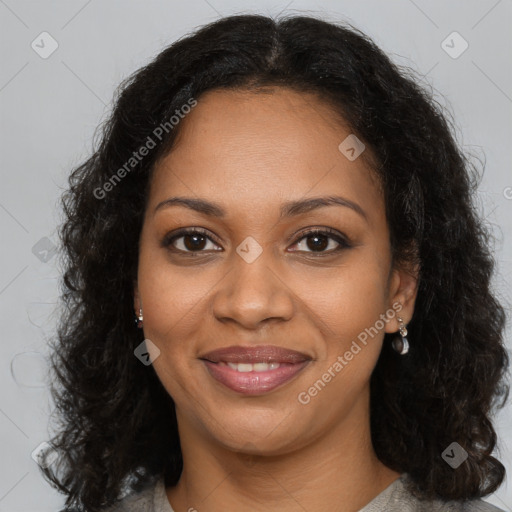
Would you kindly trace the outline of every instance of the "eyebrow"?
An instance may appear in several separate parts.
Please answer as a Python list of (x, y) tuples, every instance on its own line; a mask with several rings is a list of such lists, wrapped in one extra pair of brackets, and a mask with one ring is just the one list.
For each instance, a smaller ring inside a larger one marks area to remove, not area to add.
[[(293, 201), (286, 202), (280, 208), (280, 219), (300, 215), (322, 207), (333, 206), (340, 206), (350, 208), (368, 221), (367, 215), (360, 205), (348, 199), (338, 196), (326, 196), (322, 197), (316, 197)], [(185, 197), (172, 197), (161, 202), (154, 208), (153, 215), (159, 210), (173, 206), (182, 206), (203, 214), (214, 217), (222, 218), (226, 216), (226, 212), (219, 204), (201, 199)]]

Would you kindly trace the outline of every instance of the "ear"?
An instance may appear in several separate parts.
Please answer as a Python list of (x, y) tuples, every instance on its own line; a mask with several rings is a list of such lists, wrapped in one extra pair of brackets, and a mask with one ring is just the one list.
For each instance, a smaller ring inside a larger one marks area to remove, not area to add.
[(419, 265), (410, 265), (406, 268), (396, 268), (392, 270), (389, 285), (389, 303), (388, 307), (396, 311), (396, 315), (386, 323), (385, 332), (393, 333), (399, 330), (399, 322), (396, 317), (401, 317), (405, 324), (409, 323), (413, 316), (415, 303), (418, 289), (419, 271)]
[(138, 287), (138, 283), (135, 279), (133, 282), (133, 294), (134, 300), (133, 305), (136, 313), (137, 315), (141, 306), (140, 296)]

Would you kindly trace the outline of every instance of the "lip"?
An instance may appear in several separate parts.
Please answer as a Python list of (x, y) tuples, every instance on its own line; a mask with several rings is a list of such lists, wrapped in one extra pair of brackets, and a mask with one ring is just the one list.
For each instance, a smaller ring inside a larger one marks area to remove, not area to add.
[[(266, 345), (253, 347), (233, 346), (224, 348), (207, 353), (200, 357), (212, 377), (225, 386), (235, 392), (247, 395), (259, 395), (267, 393), (283, 385), (291, 380), (304, 368), (308, 365), (312, 358), (303, 353), (275, 346)], [(248, 364), (261, 363), (280, 363), (279, 368), (265, 371), (258, 371), (240, 372), (223, 363), (244, 363)]]
[(212, 351), (200, 356), (200, 359), (207, 360), (214, 363), (218, 363), (222, 361), (236, 363), (254, 363), (263, 362), (268, 363), (272, 362), (279, 363), (289, 363), (294, 364), (303, 362), (311, 359), (311, 357), (303, 353), (281, 347), (270, 345), (264, 345), (262, 346), (253, 346), (249, 347), (243, 346), (234, 346), (226, 347)]

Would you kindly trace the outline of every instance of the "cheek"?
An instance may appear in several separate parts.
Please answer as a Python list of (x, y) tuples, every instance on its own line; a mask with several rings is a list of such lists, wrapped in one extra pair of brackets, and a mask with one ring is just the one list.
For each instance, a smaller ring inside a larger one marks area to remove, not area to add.
[(201, 306), (205, 296), (205, 291), (201, 286), (201, 278), (184, 278), (178, 271), (171, 272), (170, 266), (154, 264), (146, 264), (146, 260), (142, 256), (139, 268), (139, 288), (143, 301), (144, 323), (144, 337), (155, 343), (160, 350), (160, 354), (152, 363), (154, 370), (165, 389), (175, 402), (184, 406), (191, 401), (193, 393), (190, 378), (191, 370), (189, 366), (194, 359), (194, 345), (189, 341), (196, 338), (196, 332), (200, 327), (205, 314), (201, 312)]
[(140, 256), (138, 277), (139, 281), (139, 288), (143, 302), (145, 333), (152, 335), (162, 343), (166, 342), (170, 335), (178, 339), (185, 337), (200, 326), (204, 315), (205, 302), (208, 296), (208, 292), (215, 284), (212, 275), (197, 267), (180, 268), (172, 265), (166, 258), (164, 251), (146, 251), (142, 250)]
[[(317, 404), (329, 408), (343, 396), (344, 407), (332, 411), (333, 417), (349, 409), (368, 383), (381, 351), (385, 323), (379, 318), (385, 311), (385, 283), (378, 266), (366, 266), (365, 271), (357, 274), (349, 267), (344, 269), (309, 296), (307, 303), (309, 311), (313, 311), (316, 318), (318, 327), (324, 334), (324, 345), (319, 352), (318, 368), (309, 384), (313, 387), (319, 386), (322, 391), (318, 393)], [(316, 384), (320, 381), (329, 384), (325, 386)]]
[(338, 341), (343, 346), (356, 338), (361, 331), (374, 325), (386, 306), (386, 283), (384, 274), (380, 266), (373, 262), (359, 260), (356, 264), (349, 264), (327, 271), (322, 275), (317, 273), (313, 276), (301, 277), (300, 282), (300, 295), (312, 316), (317, 322), (327, 338), (334, 342)]

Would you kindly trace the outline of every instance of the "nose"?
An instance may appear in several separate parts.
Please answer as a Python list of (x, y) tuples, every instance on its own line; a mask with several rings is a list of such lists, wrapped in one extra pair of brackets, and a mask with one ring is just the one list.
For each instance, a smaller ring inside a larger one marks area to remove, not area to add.
[(287, 321), (292, 317), (294, 308), (293, 292), (288, 285), (271, 267), (267, 258), (263, 254), (255, 261), (248, 263), (234, 253), (232, 264), (228, 273), (220, 283), (220, 287), (213, 297), (213, 312), (216, 319), (222, 322), (233, 322), (249, 330), (255, 330), (270, 321)]

